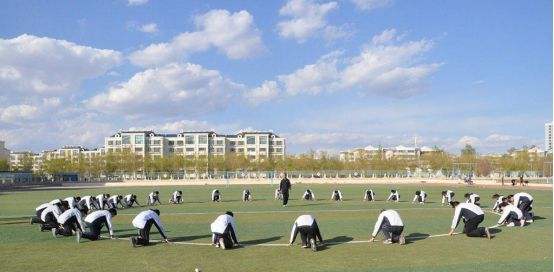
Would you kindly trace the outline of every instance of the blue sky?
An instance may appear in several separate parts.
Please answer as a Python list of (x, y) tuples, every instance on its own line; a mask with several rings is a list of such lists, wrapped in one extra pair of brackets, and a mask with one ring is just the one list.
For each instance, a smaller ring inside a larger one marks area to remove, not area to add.
[(289, 153), (305, 152), (310, 149), (335, 151), (369, 145), (411, 144), (416, 135), (420, 145), (437, 146), (456, 153), (466, 143), (474, 144), (481, 153), (502, 152), (513, 146), (544, 145), (544, 123), (552, 121), (552, 1), (411, 1), (389, 0), (314, 1), (306, 0), (272, 1), (220, 1), (113, 0), (88, 2), (74, 1), (3, 1), (0, 10), (0, 137), (10, 149), (39, 151), (68, 144), (100, 147), (105, 136), (121, 129), (151, 129), (161, 132), (210, 129), (222, 133), (234, 133), (241, 130), (271, 130), (287, 138)]

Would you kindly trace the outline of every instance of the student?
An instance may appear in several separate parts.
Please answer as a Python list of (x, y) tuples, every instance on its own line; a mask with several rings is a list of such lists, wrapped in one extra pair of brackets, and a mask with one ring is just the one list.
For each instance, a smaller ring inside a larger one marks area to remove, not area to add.
[(425, 204), (427, 197), (427, 193), (423, 191), (418, 191), (420, 190), (416, 191), (413, 199), (412, 203), (416, 203), (415, 202), (422, 204)]
[(283, 196), (280, 191), (280, 188), (276, 188), (274, 194), (274, 199), (277, 200), (282, 200), (283, 198)]
[(108, 229), (111, 240), (114, 238), (114, 234), (112, 222), (112, 218), (117, 215), (117, 210), (112, 208), (108, 210), (95, 211), (90, 214), (86, 216), (84, 220), (90, 231), (81, 233), (81, 237), (88, 239), (92, 241), (100, 239), (101, 229), (105, 224)]
[(480, 196), (478, 194), (472, 193), (467, 193), (463, 196), (466, 198), (466, 203), (470, 203), (474, 204), (478, 206), (480, 206), (479, 200), (480, 202)]
[(43, 223), (41, 219), (40, 219), (42, 211), (48, 207), (48, 205), (52, 205), (49, 203), (44, 203), (35, 208), (35, 216), (31, 217), (30, 220), (30, 224), (32, 225), (35, 223)]
[(453, 202), (454, 200), (455, 193), (454, 192), (450, 190), (446, 190), (441, 192), (442, 197), (441, 204), (442, 205), (447, 204), (445, 205), (450, 205), (449, 203)]
[(147, 205), (155, 205), (156, 203), (156, 202), (161, 205), (161, 203), (159, 199), (159, 191), (152, 191), (148, 196), (148, 201)]
[(75, 232), (77, 236), (77, 241), (79, 241), (81, 233), (84, 229), (84, 225), (81, 214), (79, 210), (75, 208), (64, 211), (61, 215), (58, 216), (58, 224), (59, 224), (56, 228), (52, 228), (52, 233), (55, 239), (59, 235), (67, 236), (71, 236)]
[(110, 198), (110, 194), (100, 194), (96, 196), (97, 204), (98, 209), (104, 209), (107, 204), (107, 200)]
[(533, 222), (533, 214), (532, 209), (533, 197), (529, 194), (524, 192), (520, 192), (512, 196), (509, 196), (508, 201), (517, 207), (522, 211), (524, 219), (529, 223)]
[(228, 249), (234, 247), (239, 247), (239, 242), (236, 233), (237, 229), (234, 217), (234, 215), (231, 211), (227, 211), (226, 213), (219, 216), (212, 222), (210, 226), (212, 234), (212, 244), (216, 247), (223, 249)]
[(502, 212), (502, 208), (500, 205), (500, 204), (505, 203), (507, 203), (507, 197), (501, 196), (503, 195), (495, 194), (492, 197), (495, 201), (493, 205), (492, 211), (500, 213)]
[(455, 210), (451, 226), (451, 230), (449, 231), (449, 235), (453, 235), (455, 230), (458, 225), (461, 218), (465, 219), (464, 220), (464, 228), (463, 232), (469, 237), (486, 237), (490, 240), (492, 237), (488, 228), (484, 227), (479, 227), (479, 224), (483, 222), (484, 218), (484, 213), (480, 207), (472, 203), (459, 203), (458, 201), (454, 201), (450, 204)]
[(316, 200), (315, 195), (315, 193), (309, 189), (307, 189), (304, 193), (302, 198), (303, 200), (314, 201)]
[(137, 196), (134, 194), (129, 194), (125, 196), (124, 196), (121, 202), (124, 208), (130, 208), (136, 203), (139, 207), (140, 205), (137, 200)]
[(403, 223), (398, 213), (394, 210), (381, 210), (376, 223), (375, 224), (374, 229), (371, 235), (370, 242), (373, 242), (380, 230), (383, 234), (385, 239), (384, 239), (383, 243), (387, 244), (398, 243), (402, 245), (405, 244), (405, 236), (402, 234), (404, 227)]
[(173, 192), (170, 198), (169, 203), (174, 204), (178, 204), (182, 203), (182, 191), (180, 190), (176, 190), (178, 191)]
[(149, 239), (150, 231), (153, 224), (156, 227), (163, 238), (162, 242), (169, 242), (162, 224), (159, 217), (160, 211), (156, 209), (152, 209), (141, 212), (131, 221), (133, 226), (138, 229), (139, 236), (135, 236), (131, 237), (131, 243), (134, 248), (139, 245), (146, 246), (150, 245)]
[(252, 201), (252, 195), (249, 189), (245, 189), (244, 191), (243, 189), (242, 200), (243, 202)]
[(83, 196), (79, 202), (78, 205), (85, 206), (89, 209), (88, 210), (98, 209), (97, 204), (97, 200), (95, 197), (86, 195), (88, 196)]
[(399, 194), (398, 190), (392, 189), (390, 194), (387, 200), (388, 201), (392, 201), (399, 202), (400, 195)]
[(214, 202), (220, 202), (221, 198), (221, 194), (219, 190), (218, 189), (214, 189), (212, 192), (211, 197), (211, 201)]
[(289, 246), (293, 244), (296, 238), (298, 233), (300, 233), (301, 239), (301, 244), (303, 248), (311, 248), (313, 252), (317, 251), (317, 243), (316, 239), (320, 241), (320, 245), (323, 245), (323, 239), (316, 220), (312, 215), (300, 215), (295, 221), (292, 228), (289, 242)]
[(336, 189), (333, 192), (332, 190), (331, 199), (332, 200), (336, 201), (340, 201), (344, 200), (342, 198), (342, 194), (340, 190)]
[(289, 194), (291, 187), (291, 183), (289, 179), (288, 180), (287, 175), (286, 173), (282, 173), (281, 176), (282, 176), (282, 180), (280, 182), (279, 188), (282, 195), (282, 199), (283, 201), (282, 203), (283, 207), (286, 207), (288, 203), (289, 198)]
[(503, 212), (498, 221), (498, 225), (505, 225), (509, 227), (518, 226), (524, 226), (525, 224), (525, 218), (524, 220), (522, 211), (515, 206), (511, 204), (507, 203), (501, 203)]
[(373, 191), (369, 189), (366, 189), (364, 193), (364, 201), (375, 201), (375, 195)]
[(122, 206), (120, 207), (124, 207), (121, 201), (123, 197), (119, 195), (114, 195), (107, 199), (106, 204), (108, 205), (106, 205), (108, 209), (117, 209), (118, 204)]
[(50, 230), (57, 227), (58, 225), (58, 218), (62, 213), (61, 207), (61, 203), (53, 204), (49, 204), (42, 211), (40, 216), (41, 224), (40, 231), (49, 230)]
[(78, 196), (74, 196), (76, 197), (68, 197), (64, 199), (63, 200), (63, 201), (67, 201), (68, 203), (68, 207), (71, 208), (76, 208), (77, 204), (80, 200), (81, 198)]

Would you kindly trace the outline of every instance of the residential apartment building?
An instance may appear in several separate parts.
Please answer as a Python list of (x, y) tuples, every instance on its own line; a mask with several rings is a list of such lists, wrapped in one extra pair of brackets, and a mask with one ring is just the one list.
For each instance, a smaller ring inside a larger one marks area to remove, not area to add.
[(420, 147), (411, 147), (400, 145), (393, 147), (387, 148), (379, 147), (375, 147), (370, 145), (364, 148), (356, 148), (349, 150), (340, 152), (339, 157), (340, 161), (356, 161), (362, 159), (370, 159), (376, 156), (381, 156), (381, 158), (389, 159), (393, 158), (400, 159), (418, 159), (421, 155), (432, 152), (437, 152), (438, 149), (427, 147), (426, 146)]
[(552, 122), (550, 123), (546, 123), (545, 126), (544, 133), (545, 141), (544, 143), (545, 147), (544, 147), (546, 152), (551, 153), (552, 153), (553, 149), (553, 143), (552, 126)]
[(4, 141), (0, 141), (0, 160), (9, 160), (10, 156), (10, 150), (9, 150), (5, 147), (5, 143)]
[(285, 139), (277, 136), (276, 134), (269, 132), (243, 132), (233, 135), (224, 135), (218, 134), (212, 131), (194, 132), (183, 132), (175, 134), (161, 134), (150, 131), (122, 131), (105, 138), (105, 144), (104, 148), (105, 152), (111, 152), (127, 150), (141, 156), (157, 156), (161, 157), (175, 155), (181, 155), (191, 158), (195, 157), (208, 156), (243, 155), (253, 160), (258, 159), (282, 157), (285, 155)]
[(29, 151), (25, 151), (17, 152), (12, 151), (9, 155), (9, 163), (11, 170), (21, 170), (25, 168), (27, 166), (24, 164), (29, 164), (34, 165), (34, 159), (38, 154)]

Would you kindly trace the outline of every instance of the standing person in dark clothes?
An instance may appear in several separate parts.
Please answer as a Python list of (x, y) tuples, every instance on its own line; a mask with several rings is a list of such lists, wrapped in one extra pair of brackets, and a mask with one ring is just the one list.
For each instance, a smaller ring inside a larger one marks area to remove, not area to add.
[(289, 192), (291, 187), (291, 183), (289, 179), (288, 180), (287, 175), (286, 173), (282, 173), (281, 176), (283, 177), (280, 183), (280, 186), (279, 186), (281, 193), (283, 197), (283, 207), (286, 207), (289, 197)]

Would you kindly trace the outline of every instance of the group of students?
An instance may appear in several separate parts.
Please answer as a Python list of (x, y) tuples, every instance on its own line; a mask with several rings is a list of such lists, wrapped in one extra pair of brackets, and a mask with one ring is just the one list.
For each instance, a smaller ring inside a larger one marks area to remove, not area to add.
[[(83, 238), (97, 241), (100, 237), (101, 229), (105, 226), (108, 230), (110, 238), (115, 238), (112, 218), (117, 215), (117, 208), (129, 208), (138, 203), (136, 194), (129, 194), (125, 196), (102, 194), (97, 196), (70, 197), (63, 199), (58, 199), (42, 204), (36, 208), (36, 216), (31, 218), (31, 224), (40, 223), (40, 231), (51, 230), (54, 237), (75, 235), (78, 242)], [(470, 237), (492, 237), (488, 228), (479, 226), (484, 220), (484, 213), (480, 206), (479, 195), (472, 193), (465, 194), (465, 202), (461, 203), (454, 200), (455, 193), (450, 190), (442, 191), (442, 204), (446, 203), (455, 209), (449, 234), (453, 235), (462, 218), (464, 223), (463, 233)], [(516, 194), (504, 196), (497, 194), (493, 195), (494, 202), (493, 211), (501, 215), (497, 225), (516, 226), (523, 226), (534, 221), (532, 208), (533, 198), (529, 193), (521, 192)], [(406, 239), (403, 234), (404, 224), (398, 212), (394, 210), (381, 210), (369, 239), (373, 242), (380, 231), (383, 235), (385, 244), (399, 243), (404, 244)], [(160, 218), (160, 211), (156, 209), (148, 209), (137, 214), (131, 222), (138, 232), (138, 236), (131, 237), (132, 246), (147, 246), (150, 242), (150, 232), (153, 225), (163, 238), (162, 242), (169, 242)], [(289, 240), (291, 246), (294, 242), (300, 233), (302, 246), (316, 251), (319, 245), (323, 245), (323, 239), (316, 219), (313, 215), (305, 214), (300, 216), (294, 221)], [(233, 213), (229, 211), (224, 214), (218, 216), (210, 226), (212, 234), (212, 244), (218, 248), (226, 249), (239, 246), (236, 223)], [(416, 191), (412, 203), (424, 203), (428, 196), (424, 191)], [(160, 204), (159, 191), (153, 191), (148, 196), (148, 205)], [(171, 196), (169, 202), (177, 204), (183, 202), (182, 191), (175, 191)], [(364, 192), (364, 201), (375, 201), (375, 193), (367, 188)], [(399, 201), (400, 197), (398, 190), (392, 190), (386, 201)], [(338, 201), (342, 200), (342, 192), (336, 189), (332, 191), (331, 199)], [(314, 192), (307, 188), (302, 199), (315, 200)], [(215, 189), (212, 193), (212, 201), (218, 201), (222, 198), (219, 190)], [(253, 196), (247, 188), (243, 193), (243, 201), (249, 201)], [(279, 190), (279, 197), (276, 191), (276, 198), (283, 197)]]

